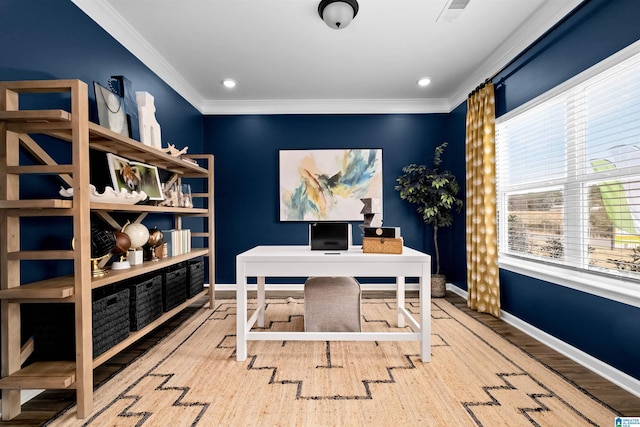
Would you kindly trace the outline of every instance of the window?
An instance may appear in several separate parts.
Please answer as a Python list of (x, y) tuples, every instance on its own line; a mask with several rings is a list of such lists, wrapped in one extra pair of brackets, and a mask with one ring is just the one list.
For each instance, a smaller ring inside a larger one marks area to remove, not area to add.
[(612, 278), (640, 280), (640, 42), (542, 96), (498, 119), (496, 129), (497, 178), (499, 237), (500, 261), (511, 258), (551, 266), (566, 270), (601, 274)]

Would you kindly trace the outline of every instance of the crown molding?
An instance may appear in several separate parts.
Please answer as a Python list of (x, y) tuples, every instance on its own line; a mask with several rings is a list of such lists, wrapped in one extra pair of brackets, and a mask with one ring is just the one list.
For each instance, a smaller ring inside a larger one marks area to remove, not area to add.
[(244, 101), (232, 100), (215, 101), (211, 100), (205, 101), (201, 113), (209, 115), (275, 114), (407, 114), (442, 113), (447, 113), (452, 109), (446, 99), (357, 99), (353, 100), (341, 99), (303, 99), (299, 100), (248, 100)]
[(200, 110), (204, 100), (201, 95), (197, 92), (171, 64), (132, 27), (126, 21), (106, 0), (70, 0), (103, 29), (157, 75), (196, 109)]

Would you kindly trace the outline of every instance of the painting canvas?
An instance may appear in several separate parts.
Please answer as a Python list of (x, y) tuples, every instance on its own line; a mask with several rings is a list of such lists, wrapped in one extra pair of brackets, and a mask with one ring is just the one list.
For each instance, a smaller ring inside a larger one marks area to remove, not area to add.
[(280, 212), (280, 221), (363, 221), (361, 198), (382, 198), (382, 149), (328, 149), (326, 150), (280, 150), (279, 157)]

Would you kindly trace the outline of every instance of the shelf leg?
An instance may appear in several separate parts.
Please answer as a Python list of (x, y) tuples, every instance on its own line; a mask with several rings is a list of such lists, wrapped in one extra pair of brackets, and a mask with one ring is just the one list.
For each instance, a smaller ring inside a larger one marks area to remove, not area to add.
[[(3, 300), (1, 306), (3, 327), (2, 340), (3, 351), (2, 372), (2, 377), (12, 374), (20, 369), (20, 304), (11, 304)], [(2, 401), (1, 408), (3, 420), (10, 420), (21, 414), (21, 397), (20, 390), (2, 390)]]

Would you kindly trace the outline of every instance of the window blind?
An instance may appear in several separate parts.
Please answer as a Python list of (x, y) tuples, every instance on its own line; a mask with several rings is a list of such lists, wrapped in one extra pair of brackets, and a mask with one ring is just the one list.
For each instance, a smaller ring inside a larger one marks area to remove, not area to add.
[(636, 54), (578, 81), (540, 97), (517, 111), (497, 121), (496, 130), (497, 179), (499, 238), (499, 254), (527, 258), (532, 260), (615, 275), (640, 277), (640, 54)]

